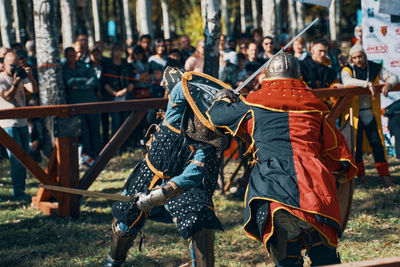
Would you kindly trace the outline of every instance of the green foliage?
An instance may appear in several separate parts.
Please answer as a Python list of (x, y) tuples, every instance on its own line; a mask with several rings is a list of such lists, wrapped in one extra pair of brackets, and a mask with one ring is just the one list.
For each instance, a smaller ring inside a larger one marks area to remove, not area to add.
[[(105, 260), (110, 244), (111, 201), (97, 198), (89, 198), (81, 205), (81, 218), (75, 219), (49, 216), (28, 205), (11, 201), (11, 180), (9, 176), (9, 161), (0, 161), (0, 266), (100, 266)], [(367, 163), (368, 186), (356, 185), (351, 217), (343, 237), (338, 244), (343, 263), (387, 257), (400, 256), (400, 163), (391, 157), (389, 163), (394, 182), (398, 185), (393, 188), (382, 188), (374, 167), (372, 157), (368, 156)], [(243, 215), (243, 201), (232, 199), (217, 193), (214, 198), (217, 215), (224, 225), (225, 231), (216, 233), (215, 249), (216, 257), (216, 266), (230, 267), (249, 266), (273, 266), (261, 243), (248, 238), (242, 229)], [(173, 267), (190, 262), (188, 242), (183, 240), (177, 233), (175, 225), (148, 221), (143, 230), (145, 236), (143, 252), (138, 252), (138, 241), (129, 252), (126, 266), (136, 266), (157, 267), (162, 266)], [(119, 194), (126, 179), (134, 166), (142, 157), (142, 150), (134, 153), (127, 153), (112, 159), (89, 190)], [(27, 192), (33, 195), (37, 192), (38, 181), (32, 177), (27, 180)], [(226, 176), (230, 177), (237, 163), (233, 162), (225, 169)]]
[(195, 46), (199, 40), (204, 38), (204, 28), (201, 14), (201, 10), (198, 8), (194, 8), (187, 18), (183, 23), (184, 27), (184, 33), (186, 33), (189, 37), (192, 42), (192, 45)]

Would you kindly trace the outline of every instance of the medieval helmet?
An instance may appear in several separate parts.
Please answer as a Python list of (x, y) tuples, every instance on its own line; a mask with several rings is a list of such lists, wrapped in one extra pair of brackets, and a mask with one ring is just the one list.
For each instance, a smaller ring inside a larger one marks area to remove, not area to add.
[(283, 53), (277, 54), (270, 58), (266, 67), (266, 78), (289, 78), (300, 79), (301, 77), (300, 66), (298, 61), (290, 54), (285, 52), (281, 52)]

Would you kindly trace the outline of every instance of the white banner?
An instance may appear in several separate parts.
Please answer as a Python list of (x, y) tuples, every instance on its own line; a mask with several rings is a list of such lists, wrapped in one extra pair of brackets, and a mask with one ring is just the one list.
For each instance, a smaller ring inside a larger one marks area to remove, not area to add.
[[(363, 19), (362, 28), (363, 34), (362, 38), (363, 46), (367, 54), (368, 59), (378, 63), (382, 63), (385, 68), (400, 77), (400, 23), (392, 23), (390, 20), (391, 16), (389, 14), (379, 13), (380, 1), (378, 0), (362, 0), (362, 12)], [(382, 107), (385, 107), (391, 103), (396, 99), (400, 99), (400, 92), (394, 92), (389, 94), (389, 98), (382, 97)]]
[[(380, 13), (380, 0), (362, 0), (361, 2), (363, 22), (362, 23), (362, 43), (367, 55), (367, 59), (383, 64), (383, 67), (400, 77), (400, 23), (392, 23), (390, 14), (384, 13)], [(400, 92), (390, 92), (387, 98), (381, 95), (381, 107), (384, 108), (400, 98)], [(390, 148), (388, 128), (387, 127), (387, 118), (382, 115), (382, 125), (386, 143), (388, 148)], [(393, 0), (395, 3), (392, 8), (397, 7), (400, 0)], [(381, 8), (387, 9), (384, 4)]]
[(331, 0), (294, 0), (297, 1), (309, 4), (311, 4), (315, 5), (324, 6), (328, 8), (329, 8), (331, 4)]

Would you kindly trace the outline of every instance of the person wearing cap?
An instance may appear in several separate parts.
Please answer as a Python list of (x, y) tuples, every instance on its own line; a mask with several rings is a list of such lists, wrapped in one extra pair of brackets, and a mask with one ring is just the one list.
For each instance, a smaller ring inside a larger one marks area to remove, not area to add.
[[(385, 148), (381, 122), (380, 108), (380, 94), (377, 94), (373, 85), (378, 84), (381, 79), (385, 83), (382, 89), (382, 95), (387, 96), (390, 90), (398, 81), (397, 76), (391, 73), (379, 64), (368, 60), (365, 51), (361, 45), (357, 44), (350, 49), (350, 65), (342, 69), (341, 74), (342, 81), (345, 86), (357, 86), (366, 87), (371, 91), (371, 95), (367, 95), (353, 96), (351, 104), (353, 115), (355, 134), (355, 158), (358, 168), (358, 175), (362, 182), (366, 183), (365, 172), (362, 157), (363, 151), (369, 151), (372, 149), (376, 168), (384, 186), (389, 186), (393, 185), (388, 168), (387, 157), (387, 153)], [(349, 109), (343, 114), (345, 120), (350, 116)], [(364, 132), (370, 145), (369, 150), (364, 137)]]
[(339, 237), (343, 231), (336, 187), (336, 183), (350, 182), (357, 172), (357, 168), (343, 136), (325, 117), (329, 111), (327, 106), (311, 92), (310, 88), (301, 80), (299, 62), (289, 53), (284, 52), (271, 58), (266, 68), (266, 77), (262, 82), (261, 89), (251, 93), (246, 97), (233, 95), (232, 90), (221, 90), (215, 97), (215, 101), (208, 111), (210, 122), (220, 130), (250, 141), (248, 153), (253, 153), (253, 157), (256, 161), (252, 171), (245, 199), (244, 229), (248, 236), (263, 243), (266, 250), (273, 256), (276, 266), (304, 266), (301, 250), (305, 249), (314, 266), (341, 263), (336, 250)]

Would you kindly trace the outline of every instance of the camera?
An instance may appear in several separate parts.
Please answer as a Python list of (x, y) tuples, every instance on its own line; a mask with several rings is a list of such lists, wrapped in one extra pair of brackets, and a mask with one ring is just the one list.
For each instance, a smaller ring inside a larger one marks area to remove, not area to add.
[(11, 74), (13, 77), (16, 72), (16, 76), (22, 79), (26, 78), (27, 76), (26, 72), (25, 71), (22, 67), (17, 67), (16, 65), (12, 65)]

